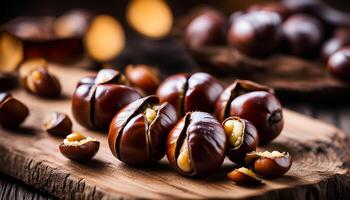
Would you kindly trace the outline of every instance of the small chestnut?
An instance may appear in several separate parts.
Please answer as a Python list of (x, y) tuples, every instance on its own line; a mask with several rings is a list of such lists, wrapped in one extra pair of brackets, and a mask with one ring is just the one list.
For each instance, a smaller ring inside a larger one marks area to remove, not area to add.
[(167, 102), (160, 104), (159, 102), (159, 98), (155, 96), (149, 96), (137, 100), (124, 107), (113, 119), (110, 125), (108, 137), (109, 146), (114, 156), (123, 162), (129, 164), (150, 164), (159, 161), (165, 154), (165, 145), (167, 134), (175, 124), (177, 120), (176, 112), (174, 108)]
[(110, 69), (102, 69), (94, 76), (85, 77), (80, 80), (73, 95), (72, 102), (72, 113), (77, 122), (87, 128), (100, 129), (107, 129), (109, 124), (117, 112), (123, 107), (137, 99), (141, 98), (141, 95), (133, 88), (127, 86), (128, 83), (125, 77), (118, 71)]
[(274, 12), (266, 11), (252, 11), (234, 17), (231, 22), (228, 29), (227, 39), (228, 43), (236, 48), (243, 53), (250, 56), (268, 56), (278, 48), (279, 48), (282, 36), (281, 31), (281, 26), (282, 20), (279, 14)]
[(29, 110), (28, 107), (18, 100), (10, 95), (9, 93), (0, 93), (0, 125), (4, 128), (11, 129), (16, 128), (26, 119), (29, 114)]
[(250, 152), (255, 151), (258, 144), (258, 133), (254, 125), (248, 121), (237, 117), (229, 117), (222, 123), (227, 137), (228, 145), (227, 155), (230, 160), (235, 163), (241, 165), (245, 164), (245, 158), (246, 154)]
[(350, 80), (350, 46), (347, 46), (332, 54), (328, 59), (327, 64), (327, 68), (330, 73), (334, 76), (345, 81), (349, 82)]
[(217, 79), (210, 74), (201, 72), (198, 72), (193, 74), (178, 74), (168, 77), (159, 87), (156, 94), (160, 99), (161, 102), (168, 102), (174, 106), (180, 118), (187, 112), (192, 111), (202, 111), (210, 113), (214, 112), (214, 105), (216, 100), (219, 96), (223, 90), (223, 87)]
[(205, 175), (214, 172), (220, 168), (224, 160), (227, 146), (227, 140), (224, 129), (216, 119), (208, 113), (195, 111), (197, 112), (188, 112), (174, 127), (168, 135), (166, 146), (166, 155), (172, 167), (179, 172), (185, 175), (191, 176), (195, 176)]
[(68, 116), (67, 114), (57, 112), (53, 112), (47, 119), (44, 123), (44, 130), (53, 135), (58, 136), (66, 136), (71, 133), (72, 133), (72, 122)]
[(227, 175), (229, 179), (235, 182), (240, 185), (246, 185), (248, 186), (259, 185), (262, 183), (260, 179), (256, 176), (256, 174), (249, 169), (244, 167), (240, 167), (242, 168), (235, 169), (229, 173)]
[(348, 37), (338, 37), (336, 36), (331, 38), (325, 42), (322, 48), (322, 56), (325, 61), (327, 61), (328, 58), (337, 51), (346, 46), (349, 46), (350, 44), (350, 33)]
[(127, 78), (131, 84), (132, 85), (138, 88), (139, 88), (147, 94), (154, 94), (156, 91), (161, 82), (159, 71), (154, 68), (151, 67), (146, 65), (128, 65), (125, 71), (125, 74)]
[(68, 158), (75, 161), (79, 161), (88, 160), (90, 159), (98, 152), (100, 144), (98, 140), (88, 137), (86, 137), (81, 134), (77, 132), (72, 132), (74, 133), (69, 134), (59, 146), (59, 149), (62, 154), (63, 155)]
[(324, 34), (324, 26), (320, 20), (313, 16), (306, 14), (295, 14), (288, 17), (282, 26), (284, 42), (285, 42), (285, 48), (287, 52), (297, 56), (305, 57), (309, 57), (313, 56), (318, 55), (321, 45), (323, 41)]
[(269, 151), (265, 151), (263, 152), (252, 152), (247, 154), (245, 160), (246, 162), (251, 168), (255, 173), (263, 177), (270, 178), (275, 178), (281, 176), (287, 172), (291, 167), (292, 163), (292, 159), (289, 153), (284, 152), (282, 153), (277, 151), (267, 152)]
[(188, 25), (186, 28), (185, 37), (185, 41), (187, 45), (191, 48), (197, 48), (209, 45), (217, 44), (224, 41), (225, 29), (225, 19), (222, 14), (215, 10), (207, 10), (202, 13), (194, 18)]
[(247, 120), (256, 126), (259, 136), (259, 145), (266, 145), (279, 135), (282, 130), (284, 122), (281, 104), (277, 97), (273, 94), (273, 90), (267, 87), (250, 81), (242, 80), (237, 80), (225, 89), (216, 102), (215, 113), (218, 120), (221, 121), (231, 116), (237, 116)]

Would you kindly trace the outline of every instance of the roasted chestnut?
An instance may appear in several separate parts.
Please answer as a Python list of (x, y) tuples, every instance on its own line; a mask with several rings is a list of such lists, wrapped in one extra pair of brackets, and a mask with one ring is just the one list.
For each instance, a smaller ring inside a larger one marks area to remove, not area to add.
[(282, 20), (279, 14), (274, 12), (266, 11), (252, 11), (237, 16), (233, 18), (229, 26), (228, 30), (227, 39), (228, 43), (232, 45), (243, 53), (252, 56), (266, 56), (277, 50), (280, 45), (281, 40), (282, 36), (281, 31), (281, 26)]
[(344, 47), (350, 45), (350, 29), (338, 29), (332, 38), (331, 38), (325, 42), (322, 48), (322, 56), (325, 61), (334, 53)]
[(216, 78), (207, 73), (199, 72), (192, 74), (178, 74), (168, 77), (159, 87), (157, 91), (157, 95), (160, 99), (161, 102), (168, 102), (174, 106), (176, 110), (179, 117), (182, 117), (186, 112), (193, 111), (202, 111), (210, 113), (214, 112), (214, 105), (217, 98), (221, 93), (223, 91), (223, 87)]
[(306, 14), (295, 14), (288, 17), (282, 26), (283, 32), (283, 36), (285, 44), (285, 48), (287, 52), (297, 56), (305, 57), (309, 57), (313, 56), (318, 55), (324, 36), (324, 26), (320, 20), (310, 15)]
[(59, 149), (62, 154), (63, 155), (68, 158), (75, 161), (79, 161), (88, 160), (90, 159), (98, 152), (100, 144), (98, 140), (88, 137), (86, 137), (81, 134), (77, 132), (72, 132), (74, 133), (69, 134), (59, 146)]
[(334, 53), (328, 58), (327, 67), (328, 71), (333, 75), (338, 78), (349, 82), (350, 80), (350, 46), (347, 46)]
[(87, 128), (100, 129), (106, 129), (117, 112), (123, 107), (137, 99), (141, 98), (141, 95), (133, 88), (126, 85), (128, 83), (125, 77), (118, 71), (110, 69), (104, 69), (99, 71), (97, 75), (82, 78), (79, 82), (72, 98), (72, 113), (77, 122)]
[(228, 117), (222, 124), (224, 128), (227, 137), (228, 145), (227, 155), (230, 160), (235, 163), (241, 165), (245, 164), (245, 158), (246, 154), (250, 152), (255, 151), (258, 144), (258, 133), (254, 125), (248, 121), (237, 117)]
[(211, 9), (205, 11), (199, 15), (194, 18), (188, 25), (186, 29), (185, 36), (185, 41), (187, 45), (191, 48), (197, 48), (209, 45), (217, 44), (224, 41), (225, 29), (226, 24), (225, 23), (225, 19), (223, 15), (217, 11)]
[(29, 110), (25, 104), (14, 98), (8, 93), (0, 93), (0, 125), (4, 128), (10, 129), (15, 128), (16, 128), (26, 119), (29, 114)]
[(227, 146), (227, 140), (224, 129), (216, 119), (208, 113), (195, 111), (197, 112), (188, 112), (174, 127), (168, 135), (166, 146), (166, 155), (172, 167), (179, 172), (185, 175), (191, 176), (198, 175), (196, 176), (205, 175), (214, 172), (220, 168), (224, 160)]
[(267, 87), (250, 81), (242, 80), (237, 80), (225, 89), (216, 102), (215, 113), (218, 120), (221, 121), (231, 116), (237, 116), (247, 120), (254, 124), (257, 129), (259, 136), (259, 145), (266, 145), (279, 135), (282, 130), (284, 122), (283, 118), (282, 107), (277, 97), (273, 94), (273, 90)]
[(252, 152), (247, 154), (245, 160), (249, 167), (250, 166), (255, 173), (263, 177), (270, 178), (275, 178), (281, 176), (287, 172), (291, 167), (292, 163), (292, 159), (289, 153), (284, 152), (282, 153), (277, 151), (267, 152), (269, 151), (265, 151), (263, 152)]
[(242, 168), (235, 169), (229, 173), (227, 175), (229, 179), (235, 182), (240, 185), (248, 185), (246, 186), (258, 185), (262, 183), (260, 179), (256, 176), (256, 174), (249, 169), (244, 167), (240, 167)]
[(127, 78), (131, 84), (132, 85), (138, 88), (139, 88), (147, 94), (154, 94), (156, 91), (161, 82), (160, 75), (159, 71), (154, 68), (151, 67), (146, 65), (128, 65), (125, 71), (125, 74)]
[(44, 130), (53, 135), (58, 136), (66, 136), (71, 133), (72, 133), (72, 122), (68, 116), (67, 114), (57, 112), (53, 112), (47, 119), (44, 124)]
[(263, 10), (264, 11), (276, 12), (277, 13), (284, 19), (290, 14), (290, 12), (282, 3), (272, 2), (268, 2), (270, 3), (258, 4), (254, 4), (247, 9), (248, 12), (255, 11)]
[(177, 118), (175, 109), (167, 102), (160, 104), (159, 102), (159, 98), (155, 96), (148, 96), (133, 102), (123, 108), (113, 119), (110, 125), (108, 137), (109, 146), (114, 156), (123, 162), (129, 164), (150, 164), (158, 161), (165, 155), (165, 143), (167, 135), (171, 128), (175, 125)]

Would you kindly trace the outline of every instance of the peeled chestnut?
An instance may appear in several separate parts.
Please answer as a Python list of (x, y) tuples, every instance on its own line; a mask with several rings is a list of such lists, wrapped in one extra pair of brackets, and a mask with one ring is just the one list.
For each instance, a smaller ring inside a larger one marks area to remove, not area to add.
[(107, 129), (111, 121), (117, 112), (123, 107), (137, 99), (141, 98), (141, 95), (133, 88), (126, 85), (128, 83), (125, 77), (118, 71), (110, 69), (103, 69), (98, 72), (96, 76), (90, 76), (82, 78), (79, 82), (72, 98), (72, 113), (77, 122), (85, 127), (95, 129)]
[(263, 177), (270, 178), (275, 178), (281, 176), (287, 172), (291, 167), (292, 163), (292, 159), (289, 153), (274, 151), (270, 152), (267, 151), (263, 152), (252, 152), (247, 154), (245, 159), (246, 163), (250, 166), (255, 173)]
[(277, 97), (273, 94), (273, 90), (267, 87), (250, 81), (242, 80), (237, 80), (225, 89), (225, 91), (221, 94), (216, 103), (215, 109), (215, 113), (218, 120), (221, 121), (231, 116), (237, 116), (247, 120), (255, 126), (258, 132), (259, 138), (259, 145), (266, 145), (279, 135), (282, 130), (284, 122), (283, 118), (282, 107)]
[(165, 143), (167, 135), (171, 128), (175, 125), (177, 118), (175, 109), (167, 102), (160, 104), (159, 102), (159, 98), (155, 96), (148, 96), (131, 103), (122, 109), (113, 119), (110, 125), (108, 137), (109, 146), (114, 156), (123, 162), (129, 164), (150, 164), (159, 161), (165, 154)]
[(238, 117), (229, 117), (222, 123), (227, 137), (228, 144), (228, 148), (227, 155), (230, 160), (235, 163), (241, 165), (245, 164), (245, 158), (246, 154), (250, 152), (255, 151), (258, 144), (258, 132), (253, 124), (246, 120), (242, 119)]
[(66, 136), (71, 133), (72, 133), (72, 122), (68, 116), (67, 114), (57, 112), (53, 112), (47, 119), (44, 124), (44, 130), (53, 135), (58, 136)]
[(310, 15), (306, 14), (296, 14), (289, 17), (285, 21), (282, 26), (285, 45), (287, 52), (297, 56), (305, 57), (309, 57), (313, 56), (318, 55), (324, 36), (324, 26), (320, 20)]
[(327, 67), (328, 71), (334, 76), (345, 81), (350, 81), (350, 46), (347, 46), (334, 53), (328, 58)]
[(274, 12), (266, 11), (253, 11), (242, 14), (237, 16), (233, 18), (229, 26), (228, 30), (227, 39), (228, 43), (232, 45), (243, 53), (252, 56), (266, 56), (277, 50), (279, 48), (282, 36), (281, 31), (281, 26), (282, 20), (279, 14)]
[(195, 17), (188, 25), (186, 29), (185, 37), (185, 41), (187, 45), (191, 48), (198, 48), (204, 46), (210, 45), (217, 44), (224, 41), (225, 29), (225, 19), (222, 14), (215, 10), (207, 10)]
[(224, 160), (227, 146), (227, 139), (224, 130), (219, 122), (214, 117), (207, 113), (206, 112), (195, 112), (188, 112), (174, 127), (169, 134), (166, 143), (166, 155), (172, 167), (179, 172), (185, 175), (191, 176), (198, 175), (196, 176), (205, 175), (214, 172), (220, 168)]
[(11, 96), (10, 94), (6, 93), (0, 93), (0, 125), (4, 128), (10, 129), (15, 128), (16, 128), (26, 119), (29, 114), (29, 110), (26, 105)]
[(62, 154), (63, 155), (68, 158), (75, 161), (80, 161), (89, 160), (98, 152), (100, 144), (98, 140), (88, 137), (86, 137), (81, 134), (77, 132), (72, 132), (74, 133), (69, 134), (59, 146), (59, 149)]
[(228, 178), (233, 181), (240, 185), (247, 185), (249, 186), (254, 185), (258, 185), (262, 183), (260, 179), (256, 176), (256, 174), (249, 169), (244, 167), (243, 167), (236, 169), (227, 174)]
[(178, 74), (168, 77), (159, 87), (157, 91), (157, 95), (160, 99), (161, 102), (168, 102), (174, 106), (176, 110), (179, 117), (182, 117), (186, 112), (193, 111), (202, 111), (210, 113), (214, 112), (214, 105), (216, 100), (219, 96), (223, 90), (223, 87), (216, 78), (207, 73), (199, 72), (192, 74)]
[(147, 94), (154, 94), (156, 91), (161, 82), (159, 71), (154, 68), (151, 67), (146, 65), (128, 65), (125, 71), (125, 74), (127, 78), (131, 84), (132, 85), (138, 88), (139, 88)]

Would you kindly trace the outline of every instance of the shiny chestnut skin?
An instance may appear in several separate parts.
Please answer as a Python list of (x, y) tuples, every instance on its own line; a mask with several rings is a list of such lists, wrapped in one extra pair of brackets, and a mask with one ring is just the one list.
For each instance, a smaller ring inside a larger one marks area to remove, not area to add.
[(68, 116), (67, 114), (56, 112), (54, 112), (50, 114), (50, 115), (44, 123), (44, 130), (50, 134), (52, 135), (59, 136), (64, 136), (64, 137), (71, 133), (72, 133), (72, 122)]
[(146, 65), (129, 65), (125, 70), (125, 74), (130, 83), (135, 87), (139, 88), (147, 94), (155, 94), (156, 91), (161, 82), (160, 72), (154, 68)]
[(225, 29), (226, 24), (224, 16), (222, 14), (215, 10), (210, 9), (205, 11), (196, 17), (187, 25), (185, 33), (185, 42), (188, 47), (193, 48), (197, 48), (210, 45), (217, 44), (224, 41)]
[(225, 89), (216, 102), (215, 111), (217, 119), (221, 121), (230, 116), (237, 116), (247, 120), (254, 124), (259, 133), (259, 145), (266, 145), (279, 135), (283, 128), (284, 121), (283, 116), (281, 103), (273, 93), (273, 90), (269, 88), (250, 81), (241, 80), (237, 80)]
[(108, 137), (108, 141), (110, 149), (114, 156), (116, 157), (124, 163), (137, 165), (157, 163), (165, 154), (165, 143), (167, 134), (175, 124), (177, 120), (176, 112), (174, 108), (167, 102), (160, 104), (159, 102), (159, 98), (155, 96), (149, 96), (137, 100), (129, 104), (119, 111), (117, 115), (113, 119), (110, 125)]
[(347, 46), (332, 54), (328, 59), (327, 64), (327, 68), (330, 73), (334, 76), (344, 81), (350, 82), (350, 46)]
[(233, 162), (240, 165), (245, 165), (245, 158), (246, 154), (256, 150), (259, 142), (258, 132), (254, 125), (248, 121), (244, 119), (237, 117), (230, 117), (225, 119), (222, 124), (224, 128), (227, 138), (228, 144), (227, 153), (227, 157)]
[(334, 36), (328, 40), (323, 44), (322, 51), (322, 56), (325, 61), (334, 53), (344, 47), (350, 45), (350, 29), (340, 28), (336, 30)]
[(89, 160), (98, 152), (100, 144), (100, 142), (95, 139), (88, 137), (86, 137), (76, 132), (72, 132), (74, 133), (69, 134), (59, 146), (59, 149), (62, 154), (63, 155), (69, 159), (76, 161), (84, 161)]
[(4, 128), (8, 129), (12, 129), (16, 128), (22, 124), (29, 114), (29, 110), (28, 107), (18, 100), (10, 95), (9, 93), (0, 93), (0, 125)]
[(253, 5), (249, 7), (248, 8), (247, 10), (248, 12), (253, 11), (257, 11), (261, 10), (266, 11), (275, 12), (277, 13), (284, 19), (290, 15), (290, 12), (288, 8), (286, 7), (281, 3), (273, 2), (269, 2), (271, 3), (257, 4)]
[(306, 14), (296, 14), (288, 17), (282, 26), (283, 32), (284, 43), (284, 47), (288, 53), (298, 56), (303, 57), (311, 57), (319, 54), (318, 50), (321, 46), (323, 41), (324, 35), (324, 26), (320, 20), (310, 15)]
[[(245, 160), (247, 164), (251, 167), (254, 172), (263, 177), (268, 178), (274, 178), (279, 177), (286, 173), (291, 167), (292, 163), (292, 159), (289, 153), (282, 153), (275, 151), (271, 152), (252, 152), (247, 154)], [(273, 155), (274, 153), (276, 154), (277, 152), (277, 155)]]
[(224, 131), (221, 125), (214, 117), (207, 113), (197, 111), (195, 112), (188, 112), (174, 127), (169, 134), (166, 143), (166, 155), (172, 167), (179, 172), (188, 176), (196, 176), (207, 175), (219, 169), (224, 161), (227, 145), (227, 139)]
[(201, 72), (198, 72), (193, 74), (178, 74), (168, 77), (159, 87), (156, 94), (160, 99), (161, 102), (168, 102), (174, 106), (180, 118), (187, 112), (192, 111), (202, 111), (210, 113), (214, 112), (214, 105), (216, 100), (219, 96), (223, 90), (223, 87), (217, 79), (210, 74)]
[(282, 37), (281, 30), (281, 26), (282, 20), (279, 14), (274, 12), (266, 11), (252, 11), (239, 15), (235, 16), (231, 21), (228, 30), (227, 39), (228, 43), (236, 48), (243, 53), (250, 56), (259, 56), (257, 57), (268, 56), (279, 48)]
[(240, 167), (242, 168), (235, 169), (229, 173), (227, 175), (228, 178), (233, 181), (240, 185), (246, 185), (248, 186), (259, 185), (262, 183), (260, 179), (256, 176), (254, 172), (253, 172), (249, 169), (244, 167)]
[(118, 71), (110, 69), (101, 69), (96, 76), (90, 76), (82, 78), (79, 82), (72, 98), (72, 113), (77, 122), (85, 127), (93, 129), (108, 129), (109, 124), (117, 112), (126, 105), (142, 97), (135, 89), (124, 84), (128, 84), (126, 78)]

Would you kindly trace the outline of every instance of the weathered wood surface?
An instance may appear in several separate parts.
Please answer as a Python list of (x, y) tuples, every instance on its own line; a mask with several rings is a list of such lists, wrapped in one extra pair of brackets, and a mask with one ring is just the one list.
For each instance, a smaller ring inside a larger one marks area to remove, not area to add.
[(271, 198), (275, 199), (288, 198), (308, 199), (337, 198), (350, 198), (349, 190), (350, 186), (348, 174), (349, 160), (349, 143), (344, 133), (334, 127), (293, 112), (285, 110), (286, 125), (282, 135), (266, 148), (288, 151), (292, 154), (294, 161), (292, 168), (285, 176), (275, 180), (265, 180), (263, 186), (251, 188), (241, 187), (226, 179), (226, 173), (235, 167), (227, 161), (219, 172), (206, 178), (198, 179), (191, 179), (182, 176), (173, 171), (164, 158), (158, 165), (145, 169), (132, 167), (121, 163), (113, 157), (108, 148), (105, 133), (96, 133), (86, 130), (75, 124), (74, 129), (95, 137), (101, 141), (101, 148), (94, 160), (84, 163), (77, 163), (66, 159), (58, 151), (58, 145), (62, 139), (53, 137), (41, 131), (41, 125), (43, 120), (50, 111), (62, 111), (70, 114), (70, 98), (77, 80), (82, 76), (89, 73), (76, 69), (63, 68), (59, 69), (53, 66), (52, 71), (57, 74), (63, 84), (64, 94), (60, 100), (43, 100), (28, 94), (21, 90), (13, 92), (15, 96), (30, 106), (31, 110), (31, 115), (24, 125), (23, 129), (16, 131), (0, 131), (0, 171), (54, 196), (66, 199), (93, 199), (134, 198), (138, 197), (151, 198), (251, 198)]

